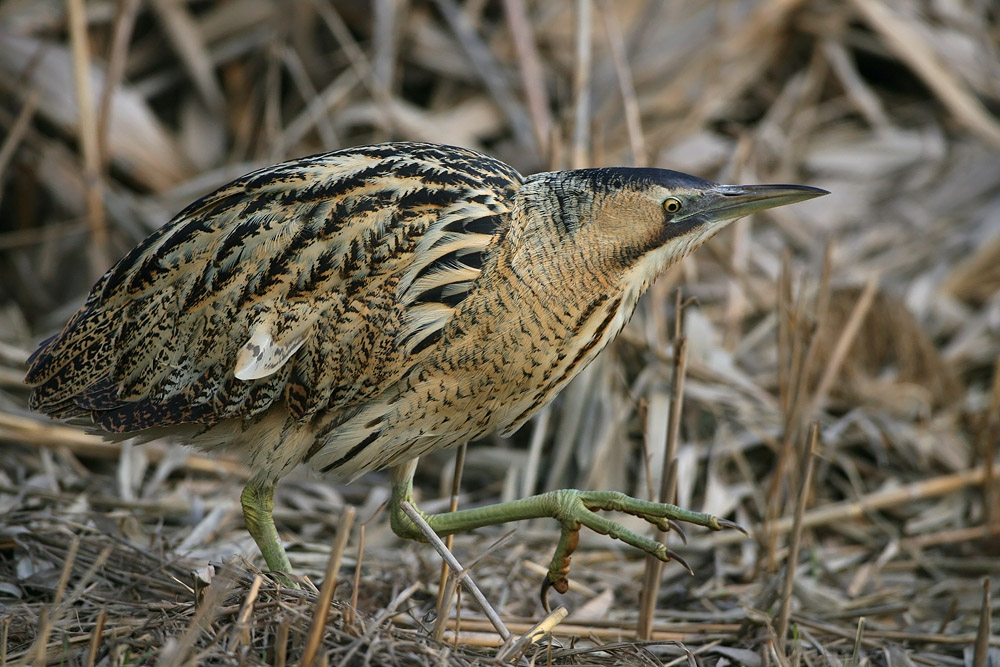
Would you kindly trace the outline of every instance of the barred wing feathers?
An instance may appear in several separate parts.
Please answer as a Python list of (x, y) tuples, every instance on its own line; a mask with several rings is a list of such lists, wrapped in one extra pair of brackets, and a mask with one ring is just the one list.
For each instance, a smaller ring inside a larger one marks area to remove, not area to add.
[(441, 331), (478, 276), (484, 255), (507, 221), (510, 201), (523, 179), (509, 166), (471, 150), (414, 143), (395, 143), (339, 151), (291, 161), (251, 173), (192, 204), (124, 257), (95, 285), (84, 305), (61, 332), (43, 344), (28, 362), (32, 407), (61, 418), (88, 415), (104, 430), (121, 433), (186, 423), (211, 425), (230, 418), (254, 418), (282, 401), (294, 417), (305, 419), (319, 411), (358, 405), (396, 383), (425, 349), (435, 346)]

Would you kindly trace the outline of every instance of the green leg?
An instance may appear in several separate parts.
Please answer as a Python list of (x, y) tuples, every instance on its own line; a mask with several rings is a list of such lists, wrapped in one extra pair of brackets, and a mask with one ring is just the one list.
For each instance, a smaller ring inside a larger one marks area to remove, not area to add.
[[(679, 555), (653, 539), (637, 534), (619, 523), (596, 514), (602, 510), (624, 512), (641, 518), (663, 530), (668, 530), (670, 521), (681, 521), (717, 530), (728, 528), (744, 530), (734, 523), (709, 514), (690, 511), (674, 505), (657, 503), (636, 499), (619, 492), (563, 489), (522, 499), (471, 509), (423, 516), (431, 527), (440, 536), (508, 522), (547, 517), (555, 518), (561, 525), (561, 534), (542, 589), (543, 604), (549, 586), (564, 594), (567, 589), (570, 557), (576, 546), (580, 527), (585, 526), (597, 532), (625, 542), (665, 562), (675, 560), (691, 570)], [(421, 532), (399, 508), (403, 501), (412, 502), (412, 479), (416, 466), (415, 459), (393, 469), (391, 523), (394, 532), (401, 537), (422, 540)]]
[[(241, 494), (241, 501), (247, 529), (257, 544), (270, 571), (277, 573), (292, 574), (292, 567), (279, 538), (273, 519), (275, 481), (262, 481), (252, 477)], [(281, 577), (282, 582), (297, 587), (285, 577)]]

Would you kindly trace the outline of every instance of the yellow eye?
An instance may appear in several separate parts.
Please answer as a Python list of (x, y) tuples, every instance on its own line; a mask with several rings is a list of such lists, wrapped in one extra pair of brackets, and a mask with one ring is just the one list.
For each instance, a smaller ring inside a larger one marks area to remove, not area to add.
[(680, 211), (682, 206), (680, 201), (677, 198), (671, 197), (666, 199), (663, 203), (663, 207), (665, 211), (669, 214), (674, 214)]

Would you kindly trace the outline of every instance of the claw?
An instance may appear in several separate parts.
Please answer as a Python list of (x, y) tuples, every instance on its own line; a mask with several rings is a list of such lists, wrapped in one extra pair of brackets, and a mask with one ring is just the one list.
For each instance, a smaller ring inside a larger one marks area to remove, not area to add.
[(542, 581), (540, 592), (540, 599), (544, 610), (547, 614), (551, 612), (548, 601), (548, 593), (550, 589), (554, 589), (557, 593), (564, 594), (568, 591), (569, 585), (568, 579), (564, 576), (556, 580), (552, 580), (551, 575), (546, 575)]
[(665, 549), (668, 560), (672, 560), (677, 562), (688, 571), (689, 574), (693, 576), (694, 572), (688, 563), (676, 552), (670, 549)]
[(682, 541), (685, 546), (688, 542), (686, 534), (679, 522), (673, 520), (669, 520), (668, 523), (670, 530), (674, 531), (678, 535)]
[(548, 600), (548, 593), (554, 584), (547, 576), (543, 578), (539, 594), (540, 596), (541, 603), (546, 614), (551, 613), (550, 606)]
[(745, 528), (738, 524), (732, 521), (725, 519), (716, 519), (720, 530), (726, 528), (730, 529), (734, 529), (740, 532), (747, 537), (751, 537), (749, 533)]
[(547, 601), (548, 588), (553, 588), (559, 593), (564, 594), (568, 591), (569, 585), (568, 576), (570, 569), (571, 557), (579, 543), (579, 523), (572, 527), (564, 526), (560, 539), (549, 566), (548, 572), (543, 582), (541, 594), (543, 604), (548, 612)]

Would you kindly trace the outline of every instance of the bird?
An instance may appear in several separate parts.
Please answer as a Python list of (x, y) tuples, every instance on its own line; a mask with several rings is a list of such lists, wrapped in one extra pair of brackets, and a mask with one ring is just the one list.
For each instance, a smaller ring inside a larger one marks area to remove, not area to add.
[[(546, 172), (525, 177), (506, 163), (471, 149), (419, 142), (392, 142), (341, 149), (279, 163), (247, 174), (198, 199), (137, 245), (104, 274), (62, 330), (40, 344), (27, 362), (31, 409), (84, 425), (110, 438), (148, 440), (170, 435), (204, 450), (230, 450), (244, 459), (251, 475), (240, 497), (247, 528), (272, 573), (293, 574), (272, 517), (276, 482), (301, 463), (342, 482), (379, 469), (391, 469), (390, 526), (401, 538), (426, 539), (400, 506), (413, 500), (413, 477), (419, 456), (489, 435), (511, 435), (552, 399), (622, 331), (651, 281), (733, 221), (754, 212), (829, 194), (805, 185), (724, 185), (665, 168), (609, 167)], [(559, 539), (541, 590), (567, 591), (570, 559), (582, 526), (618, 539), (665, 561), (683, 559), (665, 545), (599, 514), (605, 510), (623, 511), (664, 529), (677, 520), (715, 530), (739, 527), (732, 521), (611, 491), (564, 489), (484, 507), (421, 515), (439, 536), (512, 521), (552, 516), (560, 524)]]

